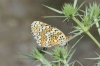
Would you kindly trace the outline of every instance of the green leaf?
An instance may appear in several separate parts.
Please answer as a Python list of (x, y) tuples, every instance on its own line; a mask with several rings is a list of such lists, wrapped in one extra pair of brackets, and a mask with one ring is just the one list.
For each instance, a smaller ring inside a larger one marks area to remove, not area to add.
[(67, 16), (43, 16), (43, 18), (65, 18)]
[(74, 0), (74, 4), (73, 7), (75, 8), (77, 4), (77, 0)]
[(47, 8), (60, 14), (63, 14), (63, 12), (54, 8), (41, 4)]
[(68, 55), (69, 56), (67, 60), (67, 62), (68, 64), (71, 59), (73, 55), (76, 50), (75, 48), (73, 51), (73, 52)]

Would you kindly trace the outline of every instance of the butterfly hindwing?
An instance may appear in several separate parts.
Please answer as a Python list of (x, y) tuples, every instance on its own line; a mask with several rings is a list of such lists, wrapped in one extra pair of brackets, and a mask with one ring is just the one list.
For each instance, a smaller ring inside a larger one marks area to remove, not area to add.
[(34, 37), (34, 38), (39, 45), (39, 46), (44, 47), (50, 47), (56, 45), (64, 46), (66, 43), (68, 39), (66, 37), (64, 33), (57, 28), (42, 22), (38, 21), (34, 21), (31, 25), (32, 34)]

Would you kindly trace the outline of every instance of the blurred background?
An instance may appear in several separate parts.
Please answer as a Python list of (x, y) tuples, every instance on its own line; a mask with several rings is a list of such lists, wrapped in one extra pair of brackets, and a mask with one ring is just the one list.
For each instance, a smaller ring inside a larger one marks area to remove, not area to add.
[[(72, 22), (71, 20), (68, 25), (64, 22), (61, 22), (64, 20), (61, 18), (40, 18), (43, 16), (47, 16), (60, 15), (42, 6), (41, 4), (44, 4), (51, 7), (61, 10), (62, 5), (66, 2), (67, 3), (71, 2), (72, 4), (74, 0), (0, 0), (0, 66), (34, 66), (36, 65), (32, 63), (35, 61), (28, 59), (19, 59), (17, 58), (22, 58), (24, 57), (20, 54), (17, 53), (19, 52), (30, 53), (33, 48), (38, 46), (35, 41), (32, 35), (31, 34), (31, 23), (34, 21), (40, 21), (45, 22), (60, 29), (61, 30), (67, 35), (71, 30), (72, 23), (74, 24), (73, 20)], [(94, 52), (95, 51), (100, 54), (99, 49), (95, 43), (86, 35), (84, 34), (85, 35), (83, 39), (76, 45), (77, 49), (71, 61), (76, 60), (80, 61), (84, 66), (94, 66), (92, 65), (96, 62), (94, 61), (83, 59), (84, 58), (98, 57), (97, 56)], [(95, 25), (91, 30), (92, 34), (99, 40), (100, 40), (100, 37), (98, 35), (97, 30), (95, 30)], [(99, 5), (100, 1), (98, 0), (87, 0), (85, 4), (88, 4), (93, 2), (97, 2)], [(80, 37), (80, 36), (75, 39), (71, 40), (71, 42), (69, 42), (70, 46), (74, 44)], [(85, 0), (78, 0), (78, 4), (82, 3)], [(77, 64), (76, 62), (76, 66), (80, 66)], [(81, 8), (84, 9), (84, 7)]]

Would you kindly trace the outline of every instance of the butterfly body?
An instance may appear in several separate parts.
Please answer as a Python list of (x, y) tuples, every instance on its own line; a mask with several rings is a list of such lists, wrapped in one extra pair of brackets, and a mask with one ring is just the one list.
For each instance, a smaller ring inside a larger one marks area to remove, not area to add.
[(57, 28), (47, 24), (40, 21), (34, 21), (31, 25), (32, 34), (34, 37), (34, 38), (39, 45), (39, 46), (44, 47), (51, 47), (56, 45), (63, 46), (67, 43), (68, 39), (68, 35), (67, 38), (64, 33)]

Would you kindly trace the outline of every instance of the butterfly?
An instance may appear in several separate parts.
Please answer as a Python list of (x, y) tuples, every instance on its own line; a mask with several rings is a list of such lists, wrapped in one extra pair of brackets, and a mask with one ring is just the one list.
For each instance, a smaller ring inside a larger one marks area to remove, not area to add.
[(57, 45), (62, 46), (66, 45), (67, 41), (68, 43), (69, 36), (66, 36), (62, 31), (57, 28), (43, 22), (39, 21), (34, 21), (31, 25), (31, 31), (33, 32), (31, 32), (34, 37), (34, 38), (39, 46), (44, 47), (51, 47)]

